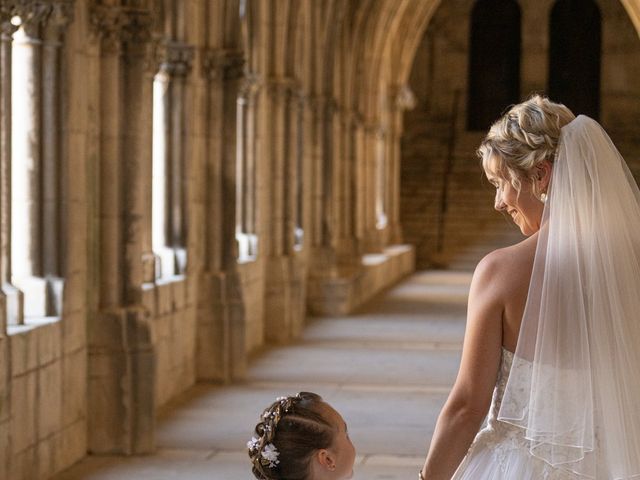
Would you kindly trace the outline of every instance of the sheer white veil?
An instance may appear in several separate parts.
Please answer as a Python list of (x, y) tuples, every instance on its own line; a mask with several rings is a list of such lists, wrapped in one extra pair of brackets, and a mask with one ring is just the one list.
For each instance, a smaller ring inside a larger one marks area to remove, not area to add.
[(527, 301), (512, 367), (498, 419), (524, 428), (532, 454), (559, 468), (573, 472), (585, 478), (610, 479), (640, 478), (640, 192), (623, 159), (602, 127), (591, 118), (581, 115), (562, 128), (542, 220)]

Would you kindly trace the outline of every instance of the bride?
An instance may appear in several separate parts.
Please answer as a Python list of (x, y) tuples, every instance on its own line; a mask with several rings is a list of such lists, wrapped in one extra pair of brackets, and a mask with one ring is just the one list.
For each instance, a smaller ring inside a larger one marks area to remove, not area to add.
[[(495, 208), (511, 216), (527, 238), (519, 244), (492, 252), (478, 264), (471, 284), (466, 331), (460, 369), (454, 386), (439, 417), (420, 479), (429, 480), (640, 479), (640, 192), (621, 156), (598, 122), (581, 115), (576, 118), (568, 108), (537, 95), (514, 107), (493, 125), (478, 151), (487, 179), (496, 187)], [(486, 415), (486, 425), (478, 432)]]

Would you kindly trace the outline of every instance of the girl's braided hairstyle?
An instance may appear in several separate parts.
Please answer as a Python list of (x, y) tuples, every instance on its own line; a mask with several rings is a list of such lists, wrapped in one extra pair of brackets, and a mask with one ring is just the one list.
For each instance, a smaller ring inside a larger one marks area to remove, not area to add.
[(262, 480), (304, 480), (309, 477), (310, 461), (315, 450), (329, 448), (333, 441), (335, 429), (322, 415), (322, 399), (317, 393), (301, 392), (293, 396), (281, 397), (264, 410), (255, 429), (255, 435), (247, 445), (253, 473), (256, 478)]

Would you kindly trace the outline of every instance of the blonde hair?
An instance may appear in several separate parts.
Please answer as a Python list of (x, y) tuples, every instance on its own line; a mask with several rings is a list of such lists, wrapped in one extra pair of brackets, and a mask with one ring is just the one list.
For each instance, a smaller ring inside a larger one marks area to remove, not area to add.
[(535, 189), (535, 180), (538, 167), (545, 161), (553, 163), (561, 128), (573, 120), (575, 116), (566, 106), (551, 101), (545, 97), (535, 94), (524, 102), (514, 106), (504, 115), (492, 125), (487, 135), (476, 152), (481, 159), (483, 168), (487, 174), (492, 174), (507, 180), (519, 191), (523, 182), (530, 181)]

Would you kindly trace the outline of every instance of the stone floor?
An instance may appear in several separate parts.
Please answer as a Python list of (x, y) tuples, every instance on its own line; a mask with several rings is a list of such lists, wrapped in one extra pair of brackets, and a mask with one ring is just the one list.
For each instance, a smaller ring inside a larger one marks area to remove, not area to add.
[(437, 416), (457, 371), (463, 333), (470, 274), (459, 272), (420, 272), (412, 276), (353, 316), (338, 318), (319, 318), (312, 321), (297, 343), (261, 352), (253, 362), (246, 382), (228, 386), (198, 385), (163, 414), (158, 426), (158, 450), (156, 455), (130, 458), (114, 457), (90, 457), (56, 477), (55, 480), (104, 480), (119, 479), (156, 480), (175, 479), (240, 480), (252, 478), (244, 447), (261, 410), (276, 397), (304, 390), (318, 392), (342, 414), (349, 426), (350, 435), (358, 451), (354, 480), (390, 480), (414, 478), (423, 458)]

